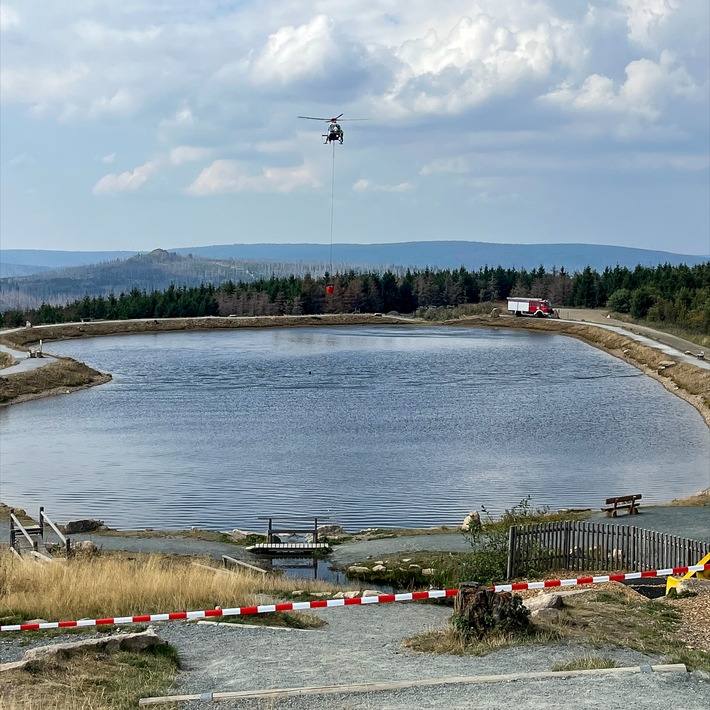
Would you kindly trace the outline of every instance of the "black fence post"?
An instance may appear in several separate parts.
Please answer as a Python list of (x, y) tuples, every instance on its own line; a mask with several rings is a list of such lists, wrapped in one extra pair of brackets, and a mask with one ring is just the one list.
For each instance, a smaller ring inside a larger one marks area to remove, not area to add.
[(509, 528), (508, 553), (508, 559), (506, 575), (506, 581), (510, 580), (514, 578), (515, 570), (515, 537), (516, 529), (514, 525)]

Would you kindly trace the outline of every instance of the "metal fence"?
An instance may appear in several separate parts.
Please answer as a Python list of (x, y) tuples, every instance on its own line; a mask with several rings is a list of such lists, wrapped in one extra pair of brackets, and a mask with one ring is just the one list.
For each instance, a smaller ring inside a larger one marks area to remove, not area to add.
[(507, 573), (507, 578), (526, 577), (552, 570), (607, 571), (658, 569), (691, 565), (710, 553), (710, 544), (659, 532), (629, 526), (583, 521), (563, 521), (524, 526), (510, 527)]

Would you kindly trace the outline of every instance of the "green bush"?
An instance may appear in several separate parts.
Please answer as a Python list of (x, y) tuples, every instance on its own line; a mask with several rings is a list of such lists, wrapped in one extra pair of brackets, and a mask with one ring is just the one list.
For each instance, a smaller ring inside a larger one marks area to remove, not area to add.
[(510, 509), (506, 509), (502, 517), (498, 519), (494, 518), (485, 507), (480, 508), (483, 514), (479, 525), (471, 524), (463, 534), (473, 551), (467, 565), (471, 581), (492, 585), (505, 581), (507, 570), (509, 530), (514, 525), (530, 524), (544, 517), (548, 512), (548, 508), (531, 508), (531, 497), (527, 496)]
[(631, 311), (631, 292), (627, 289), (618, 289), (611, 294), (608, 299), (606, 304), (608, 309), (613, 312), (626, 314)]

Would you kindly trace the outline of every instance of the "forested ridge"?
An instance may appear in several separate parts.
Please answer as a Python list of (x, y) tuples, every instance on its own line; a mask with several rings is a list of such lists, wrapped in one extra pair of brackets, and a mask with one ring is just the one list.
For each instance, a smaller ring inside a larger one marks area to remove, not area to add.
[[(669, 324), (695, 333), (710, 334), (710, 262), (693, 266), (664, 264), (656, 267), (607, 268), (601, 273), (590, 268), (570, 274), (563, 269), (546, 270), (543, 266), (533, 270), (484, 267), (475, 272), (464, 269), (408, 271), (400, 275), (391, 271), (359, 273), (352, 271), (316, 279), (309, 275), (270, 278), (244, 282), (228, 281), (219, 285), (182, 286), (171, 284), (167, 289), (147, 291), (136, 288), (118, 295), (85, 297), (63, 306), (44, 304), (34, 309), (6, 311), (0, 315), (4, 327), (21, 326), (28, 321), (35, 325), (78, 321), (82, 319), (119, 319), (218, 316), (244, 316), (368, 312), (415, 313), (426, 316), (429, 309), (454, 308), (468, 304), (495, 303), (512, 296), (532, 296), (550, 299), (555, 307), (607, 308), (618, 313), (628, 313), (635, 319)], [(326, 295), (326, 284), (333, 286), (333, 294)]]

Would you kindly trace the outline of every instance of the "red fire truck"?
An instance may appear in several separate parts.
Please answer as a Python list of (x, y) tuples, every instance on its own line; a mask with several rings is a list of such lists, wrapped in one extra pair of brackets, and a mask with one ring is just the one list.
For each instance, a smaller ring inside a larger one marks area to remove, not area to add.
[(520, 298), (516, 297), (507, 299), (508, 307), (508, 312), (516, 316), (527, 315), (538, 317), (554, 317), (555, 313), (550, 301), (546, 299), (534, 298)]

